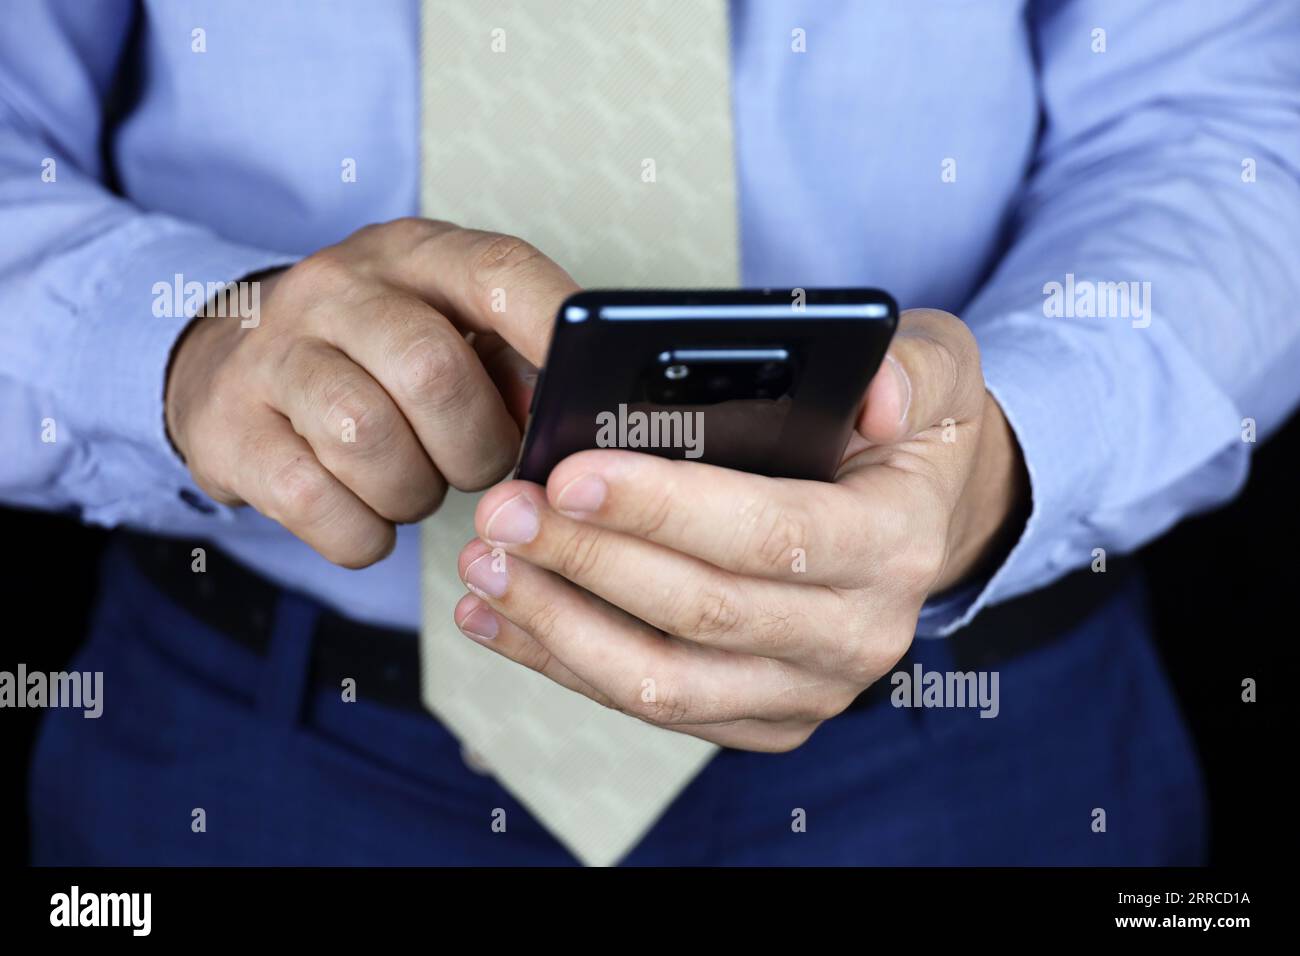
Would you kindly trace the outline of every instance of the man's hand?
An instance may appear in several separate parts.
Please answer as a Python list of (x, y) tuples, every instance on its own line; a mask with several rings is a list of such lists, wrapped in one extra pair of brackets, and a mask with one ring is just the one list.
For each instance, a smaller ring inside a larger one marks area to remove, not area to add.
[(557, 306), (578, 287), (564, 271), (519, 239), (427, 220), (405, 219), (362, 229), (345, 240), (263, 280), (261, 322), (243, 329), (238, 318), (197, 319), (176, 348), (168, 378), (165, 409), (169, 434), (200, 487), (223, 504), (248, 504), (275, 519), (331, 561), (350, 567), (365, 567), (390, 553), (395, 541), (394, 523), (414, 522), (436, 510), (448, 484), (464, 490), (482, 489), (503, 477), (514, 463), (527, 403), (525, 371), (542, 363)]
[(908, 650), (924, 599), (978, 569), (1024, 500), (1025, 482), (1014, 438), (983, 383), (975, 341), (962, 322), (945, 312), (918, 310), (905, 313), (889, 355), (869, 388), (857, 430), (834, 483), (772, 479), (701, 464), (617, 450), (586, 451), (568, 458), (555, 469), (546, 488), (514, 480), (485, 494), (475, 515), (478, 535), (460, 554), (459, 571), (472, 591), (454, 609), (458, 626), (490, 648), (606, 705), (663, 726), (736, 748), (779, 751), (796, 747), (892, 667)]

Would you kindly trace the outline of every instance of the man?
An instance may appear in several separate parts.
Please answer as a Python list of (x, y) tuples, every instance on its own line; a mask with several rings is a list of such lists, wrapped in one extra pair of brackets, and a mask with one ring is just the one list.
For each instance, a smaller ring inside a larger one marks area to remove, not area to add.
[[(1035, 605), (1020, 597), (1153, 538), (1184, 515), (1229, 499), (1247, 473), (1246, 421), (1267, 435), (1295, 404), (1300, 273), (1286, 255), (1300, 246), (1298, 11), (1287, 3), (992, 2), (732, 4), (732, 71), (744, 284), (758, 286), (881, 285), (912, 309), (868, 393), (838, 481), (814, 487), (612, 450), (574, 455), (541, 487), (508, 481), (485, 494), (458, 568), (470, 592), (452, 611), (467, 637), (601, 703), (725, 746), (627, 858), (634, 863), (1194, 863), (1203, 857), (1203, 808), (1196, 762), (1148, 640), (1139, 584), (1088, 579)], [(424, 713), (388, 702), (342, 703), (317, 647), (335, 639), (351, 661), (386, 641), (414, 644), (419, 586), (414, 522), (436, 509), (446, 488), (487, 489), (509, 472), (531, 367), (541, 364), (555, 307), (575, 286), (561, 264), (516, 238), (415, 218), (419, 158), (418, 3), (279, 5), (29, 1), (12, 10), (0, 44), (0, 182), (6, 208), (0, 291), (8, 332), (3, 358), (3, 495), (10, 503), (79, 511), (85, 520), (209, 542), (236, 589), (196, 610), (173, 575), (148, 573), (148, 546), (113, 551), (90, 640), (74, 667), (104, 671), (108, 700), (100, 721), (48, 718), (33, 769), (34, 848), (38, 862), (568, 862), (568, 854), (491, 779), (467, 767), (452, 736)], [(260, 281), (257, 327), (157, 308), (157, 281)], [(997, 673), (997, 708), (927, 708), (889, 677), (903, 658), (924, 671)], [(658, 675), (653, 702), (628, 691), (644, 673)], [(325, 432), (346, 419), (358, 440), (342, 444)], [(507, 314), (490, 309), (491, 289), (512, 290)], [(512, 820), (505, 834), (489, 826), (496, 807)]]

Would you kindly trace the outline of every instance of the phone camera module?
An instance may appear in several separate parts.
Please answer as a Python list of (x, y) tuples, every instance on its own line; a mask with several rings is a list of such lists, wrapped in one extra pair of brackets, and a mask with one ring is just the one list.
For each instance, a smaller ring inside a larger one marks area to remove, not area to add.
[(786, 347), (710, 345), (706, 347), (669, 349), (657, 352), (655, 361), (646, 368), (635, 391), (635, 400), (652, 404), (682, 406), (701, 406), (735, 402), (773, 402), (790, 393), (794, 382), (794, 363)]

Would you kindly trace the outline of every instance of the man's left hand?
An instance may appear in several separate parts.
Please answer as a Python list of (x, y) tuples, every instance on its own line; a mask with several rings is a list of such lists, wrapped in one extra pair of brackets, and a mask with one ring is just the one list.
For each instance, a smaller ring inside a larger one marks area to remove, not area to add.
[(476, 510), (477, 538), (460, 553), (459, 572), (472, 591), (454, 609), (457, 625), (477, 641), (575, 691), (646, 721), (734, 748), (781, 752), (801, 745), (822, 722), (844, 710), (862, 690), (889, 672), (910, 647), (923, 601), (961, 581), (986, 563), (1024, 502), (1026, 481), (1014, 438), (996, 403), (985, 390), (975, 341), (963, 322), (942, 311), (914, 310), (904, 313), (886, 361), (874, 378), (834, 483), (778, 479), (622, 450), (592, 450), (573, 455), (556, 467), (545, 486), (509, 480), (486, 494)]

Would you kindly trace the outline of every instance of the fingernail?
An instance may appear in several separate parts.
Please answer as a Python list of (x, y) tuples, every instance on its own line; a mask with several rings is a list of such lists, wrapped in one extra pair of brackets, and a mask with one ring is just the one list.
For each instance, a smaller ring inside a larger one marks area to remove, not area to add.
[(531, 502), (522, 493), (513, 497), (498, 507), (486, 524), (484, 538), (491, 543), (508, 544), (521, 544), (529, 542), (535, 538), (539, 530), (539, 520), (537, 511)]
[(495, 614), (488, 607), (478, 606), (459, 623), (458, 627), (468, 635), (483, 640), (490, 640), (496, 637), (499, 629), (499, 624)]
[(465, 570), (464, 581), (471, 590), (483, 597), (501, 598), (507, 592), (508, 576), (506, 569), (506, 555), (498, 552), (489, 552), (474, 561)]
[(906, 422), (912, 398), (912, 388), (908, 374), (902, 365), (891, 355), (886, 352), (886, 358), (890, 364), (898, 383), (900, 398), (900, 413), (898, 421), (901, 425)]
[(569, 482), (559, 493), (556, 500), (556, 509), (573, 514), (582, 514), (593, 513), (599, 509), (606, 498), (607, 486), (602, 477), (592, 474), (585, 474)]

